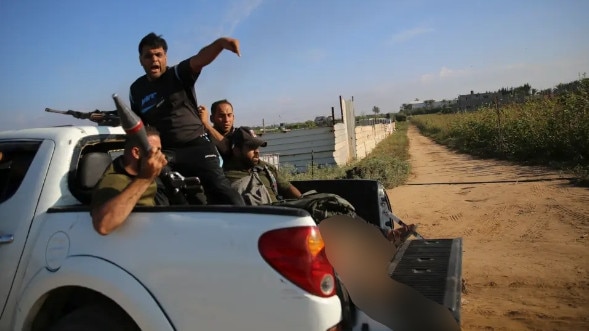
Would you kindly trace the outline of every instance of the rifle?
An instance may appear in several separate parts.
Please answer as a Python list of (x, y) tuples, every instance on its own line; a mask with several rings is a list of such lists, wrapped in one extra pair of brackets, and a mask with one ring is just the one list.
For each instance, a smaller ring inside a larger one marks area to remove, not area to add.
[(199, 204), (198, 197), (197, 198), (198, 193), (203, 193), (202, 186), (199, 177), (183, 177), (180, 173), (171, 170), (169, 166), (165, 166), (162, 170), (158, 179), (163, 185), (167, 196), (171, 204), (178, 205)]
[[(384, 224), (393, 228), (393, 223), (391, 222), (397, 223), (399, 226), (404, 227), (408, 226), (407, 224), (403, 222), (400, 218), (395, 215), (388, 209), (388, 205), (385, 196), (381, 198), (380, 206), (381, 204), (381, 209), (386, 215), (390, 220)], [(412, 230), (410, 233), (416, 237), (416, 238), (424, 240), (425, 238), (415, 230)]]
[(83, 112), (71, 110), (63, 111), (49, 108), (45, 108), (45, 112), (57, 113), (66, 115), (70, 115), (78, 119), (87, 119), (93, 122), (97, 123), (101, 126), (111, 126), (113, 127), (120, 126), (120, 119), (116, 111), (102, 111), (97, 109), (91, 112)]
[[(390, 219), (394, 222), (403, 227), (407, 226), (409, 226), (405, 223), (399, 218), (387, 209), (385, 209), (385, 212)], [(416, 237), (418, 239), (425, 240), (425, 238), (415, 230), (410, 231), (410, 233)], [(386, 225), (391, 226), (392, 229), (392, 225), (389, 220), (389, 222), (386, 222)]]

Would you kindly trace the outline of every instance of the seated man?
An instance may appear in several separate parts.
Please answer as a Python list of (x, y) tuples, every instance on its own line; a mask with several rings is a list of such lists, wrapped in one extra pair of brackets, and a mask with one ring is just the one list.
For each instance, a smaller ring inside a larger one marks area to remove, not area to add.
[(154, 206), (157, 188), (155, 180), (167, 163), (165, 156), (161, 151), (161, 143), (158, 131), (152, 127), (146, 127), (147, 139), (152, 148), (148, 155), (142, 155), (138, 140), (128, 138), (125, 144), (124, 154), (116, 158), (108, 168), (94, 190), (91, 203), (91, 211), (93, 226), (100, 235), (107, 235), (123, 224), (135, 206)]
[[(307, 192), (303, 194), (294, 186), (277, 172), (275, 167), (259, 159), (259, 147), (266, 147), (267, 143), (255, 135), (254, 131), (247, 127), (236, 128), (232, 136), (233, 147), (232, 152), (232, 158), (224, 165), (225, 175), (230, 181), (233, 188), (239, 191), (247, 205), (257, 205), (268, 204), (298, 208), (307, 210), (318, 224), (326, 218), (337, 215), (347, 215), (351, 217), (360, 219), (355, 212), (355, 208), (346, 200), (336, 194)], [(382, 234), (397, 245), (403, 242), (415, 229), (415, 225), (409, 225)]]
[(269, 204), (284, 199), (295, 198), (301, 198), (301, 192), (289, 182), (279, 175), (275, 167), (259, 159), (259, 148), (267, 146), (266, 142), (257, 137), (252, 129), (248, 127), (241, 127), (234, 130), (232, 137), (232, 157), (224, 165), (225, 176), (229, 179), (232, 187), (238, 191), (242, 196), (247, 205), (254, 205)]

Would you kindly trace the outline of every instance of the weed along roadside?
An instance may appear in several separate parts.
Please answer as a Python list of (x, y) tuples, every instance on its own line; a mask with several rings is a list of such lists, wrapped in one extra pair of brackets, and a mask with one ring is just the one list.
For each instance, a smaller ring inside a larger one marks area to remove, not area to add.
[(451, 114), (435, 114), (412, 116), (411, 123), (417, 126), (421, 133), (455, 150), (477, 156), (504, 159), (526, 164), (546, 165), (556, 169), (572, 172), (582, 183), (588, 183), (589, 179), (589, 79), (585, 78), (579, 81), (575, 87), (558, 95), (533, 98), (523, 103), (508, 104), (500, 107), (483, 107), (478, 110)]

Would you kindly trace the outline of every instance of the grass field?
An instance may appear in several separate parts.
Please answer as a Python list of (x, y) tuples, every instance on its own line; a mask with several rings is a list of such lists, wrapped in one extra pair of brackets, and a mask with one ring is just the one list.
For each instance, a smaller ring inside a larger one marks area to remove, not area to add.
[(477, 111), (452, 114), (436, 114), (413, 116), (410, 121), (417, 126), (423, 134), (458, 151), (484, 157), (491, 157), (511, 160), (527, 164), (540, 164), (573, 171), (583, 180), (587, 180), (589, 167), (589, 79), (582, 79), (570, 91), (554, 96), (542, 96), (531, 99), (522, 104), (512, 104), (498, 108), (494, 107), (483, 108)]

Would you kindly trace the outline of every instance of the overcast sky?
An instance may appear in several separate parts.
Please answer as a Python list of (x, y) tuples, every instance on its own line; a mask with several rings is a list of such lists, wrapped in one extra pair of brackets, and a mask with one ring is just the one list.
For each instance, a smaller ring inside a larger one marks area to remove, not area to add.
[(589, 0), (456, 1), (426, 0), (339, 0), (222, 0), (162, 1), (140, 0), (63, 1), (0, 0), (0, 43), (2, 58), (0, 62), (0, 130), (50, 125), (84, 123), (61, 115), (44, 113), (45, 107), (85, 111), (115, 109), (110, 95), (117, 92), (127, 100), (129, 85), (143, 73), (138, 61), (138, 41), (152, 30), (168, 40), (168, 64), (172, 65), (190, 56), (220, 36), (231, 36), (240, 39), (242, 58), (226, 51), (204, 69), (196, 84), (199, 103), (209, 106), (215, 100), (226, 98), (233, 102), (237, 125), (260, 125), (263, 117), (267, 124), (302, 121), (329, 114), (332, 106), (339, 112), (339, 95), (349, 100), (353, 95), (357, 115), (371, 113), (372, 106), (378, 106), (382, 112), (397, 112), (401, 104), (417, 99), (452, 99), (472, 91), (483, 92), (530, 83), (533, 88), (542, 89), (578, 79), (580, 74), (589, 71)]

